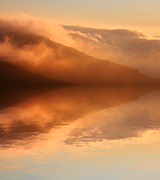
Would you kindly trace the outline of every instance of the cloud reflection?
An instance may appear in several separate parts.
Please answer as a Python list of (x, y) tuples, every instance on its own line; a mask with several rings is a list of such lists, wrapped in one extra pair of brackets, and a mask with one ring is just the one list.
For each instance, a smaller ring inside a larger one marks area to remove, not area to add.
[[(85, 87), (76, 86), (60, 89), (51, 89), (45, 93), (35, 95), (28, 90), (28, 94), (32, 96), (25, 94), (26, 98), (22, 98), (19, 102), (15, 103), (15, 101), (11, 102), (7, 107), (5, 103), (1, 103), (0, 118), (0, 145), (4, 148), (10, 147), (20, 142), (23, 144), (34, 140), (34, 138), (41, 134), (47, 134), (52, 130), (58, 128), (60, 131), (63, 126), (74, 124), (68, 135), (62, 138), (65, 144), (82, 144), (87, 142), (96, 141), (119, 139), (131, 138), (139, 135), (143, 132), (149, 129), (159, 128), (160, 123), (158, 119), (160, 117), (160, 113), (156, 111), (159, 106), (158, 101), (160, 98), (159, 92), (146, 95), (148, 93), (153, 91), (153, 88), (119, 87)], [(6, 97), (12, 101), (12, 94), (6, 93)], [(152, 116), (156, 116), (156, 118), (152, 118)], [(75, 125), (74, 122), (78, 122)]]

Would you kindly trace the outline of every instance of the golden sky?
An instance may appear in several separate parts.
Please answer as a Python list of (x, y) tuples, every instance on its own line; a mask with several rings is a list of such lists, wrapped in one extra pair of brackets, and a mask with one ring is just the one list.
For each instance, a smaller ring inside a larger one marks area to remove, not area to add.
[(0, 12), (5, 14), (22, 13), (27, 14), (31, 16), (45, 18), (49, 18), (59, 22), (63, 24), (71, 24), (88, 26), (104, 28), (121, 28), (134, 29), (138, 30), (143, 31), (152, 35), (159, 35), (160, 17), (159, 9), (160, 5), (160, 1), (156, 0), (123, 0), (119, 1), (115, 0), (98, 0), (100, 1), (94, 0), (85, 0), (77, 1), (69, 0), (71, 1), (63, 0), (56, 1), (54, 0), (36, 0), (30, 1), (24, 0), (26, 1), (16, 0), (0, 0)]

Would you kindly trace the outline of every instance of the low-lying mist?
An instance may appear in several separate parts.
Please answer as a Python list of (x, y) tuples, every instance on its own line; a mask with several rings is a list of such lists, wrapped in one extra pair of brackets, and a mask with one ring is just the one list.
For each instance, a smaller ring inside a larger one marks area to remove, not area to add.
[[(136, 68), (143, 73), (158, 78), (160, 77), (159, 68), (159, 47), (160, 42), (158, 39), (154, 40), (149, 36), (139, 32), (128, 30), (105, 30), (77, 27), (61, 26), (49, 20), (43, 19), (38, 19), (23, 15), (25, 16), (17, 17), (1, 16), (0, 21), (0, 60), (6, 61), (26, 68), (31, 71), (45, 75), (49, 77), (55, 78), (74, 83), (86, 83), (93, 82), (102, 84), (107, 82), (111, 85), (113, 81), (116, 83), (129, 83), (130, 81), (135, 83), (139, 77), (138, 71), (122, 66), (118, 66), (117, 64), (111, 63), (109, 61), (129, 66), (129, 67)], [(96, 57), (106, 59), (105, 62), (96, 58)], [(95, 57), (95, 58), (82, 53), (84, 52)], [(60, 44), (66, 45), (64, 47)], [(74, 49), (80, 50), (78, 52)]]

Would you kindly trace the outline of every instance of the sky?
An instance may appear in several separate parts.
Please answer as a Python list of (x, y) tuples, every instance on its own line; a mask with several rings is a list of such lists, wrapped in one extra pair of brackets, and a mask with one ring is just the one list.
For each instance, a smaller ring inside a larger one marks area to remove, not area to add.
[(123, 28), (139, 30), (148, 33), (152, 35), (160, 35), (159, 31), (160, 21), (160, 14), (159, 9), (160, 5), (160, 1), (156, 0), (120, 0), (122, 1), (114, 0), (83, 0), (79, 1), (67, 0), (34, 0), (30, 1), (26, 0), (0, 0), (0, 12), (4, 14), (11, 14), (20, 13), (27, 14), (34, 17), (43, 18), (49, 18), (54, 20), (63, 24), (72, 25), (77, 25), (94, 27), (105, 28)]

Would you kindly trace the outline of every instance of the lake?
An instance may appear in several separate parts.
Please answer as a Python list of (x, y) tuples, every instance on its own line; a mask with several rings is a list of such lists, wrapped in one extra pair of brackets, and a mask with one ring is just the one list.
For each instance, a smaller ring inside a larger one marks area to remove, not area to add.
[(9, 180), (15, 179), (18, 180), (143, 180), (160, 180), (160, 90), (158, 87), (102, 86), (95, 87), (95, 86), (86, 87), (78, 86), (70, 86), (72, 87), (58, 88), (2, 88), (0, 96), (0, 179)]

